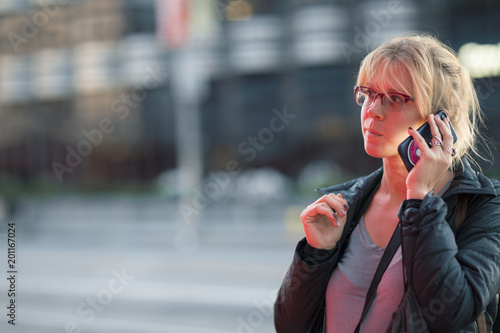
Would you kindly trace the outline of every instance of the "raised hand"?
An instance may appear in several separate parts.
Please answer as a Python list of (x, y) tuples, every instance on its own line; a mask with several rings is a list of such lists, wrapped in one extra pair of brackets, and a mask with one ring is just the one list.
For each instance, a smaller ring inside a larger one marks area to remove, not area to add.
[(319, 249), (330, 249), (334, 248), (341, 236), (345, 225), (347, 212), (349, 207), (347, 202), (340, 193), (336, 195), (334, 194), (325, 195), (304, 209), (301, 215), (301, 219), (305, 233), (307, 241), (312, 247)]

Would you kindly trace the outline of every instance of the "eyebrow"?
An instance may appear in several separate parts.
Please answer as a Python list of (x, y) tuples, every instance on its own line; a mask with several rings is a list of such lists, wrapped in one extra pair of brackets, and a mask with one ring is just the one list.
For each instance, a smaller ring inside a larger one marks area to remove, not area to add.
[(391, 88), (389, 89), (384, 89), (380, 90), (370, 85), (366, 85), (362, 87), (365, 87), (371, 89), (377, 92), (385, 94), (390, 93), (397, 93), (405, 95), (411, 96), (411, 95), (405, 92), (403, 92), (399, 90)]

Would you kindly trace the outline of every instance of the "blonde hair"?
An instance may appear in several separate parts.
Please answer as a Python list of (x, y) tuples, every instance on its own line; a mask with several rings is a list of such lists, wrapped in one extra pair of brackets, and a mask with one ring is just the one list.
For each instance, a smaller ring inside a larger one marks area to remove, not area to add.
[[(405, 93), (413, 97), (419, 111), (424, 119), (440, 110), (446, 110), (458, 138), (454, 146), (458, 150), (453, 162), (454, 170), (463, 157), (479, 167), (473, 156), (486, 160), (479, 152), (477, 143), (480, 138), (479, 127), (484, 125), (483, 116), (475, 90), (474, 85), (467, 70), (460, 64), (455, 51), (432, 36), (426, 35), (413, 35), (394, 38), (380, 46), (366, 56), (362, 61), (357, 80), (358, 85), (372, 84), (380, 80), (387, 82), (383, 77), (390, 77), (390, 82)], [(410, 82), (405, 81), (404, 78), (410, 78)], [(386, 87), (379, 87), (384, 91)]]

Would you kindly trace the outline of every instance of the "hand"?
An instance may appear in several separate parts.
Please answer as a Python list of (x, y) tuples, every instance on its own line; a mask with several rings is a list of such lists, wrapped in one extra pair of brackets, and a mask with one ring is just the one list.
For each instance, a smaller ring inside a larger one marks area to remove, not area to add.
[(315, 202), (307, 207), (301, 214), (301, 219), (308, 244), (317, 249), (334, 249), (341, 236), (345, 225), (347, 212), (349, 208), (347, 202), (340, 193), (336, 195), (334, 194), (324, 195)]
[(430, 148), (424, 138), (415, 130), (409, 129), (409, 133), (416, 142), (421, 151), (420, 160), (410, 172), (406, 180), (407, 194), (407, 199), (423, 199), (428, 192), (434, 189), (436, 185), (445, 172), (452, 166), (452, 154), (445, 149), (453, 146), (453, 138), (448, 118), (442, 121), (438, 116), (430, 115), (428, 121), (433, 137), (441, 138), (442, 144), (439, 144), (438, 139), (433, 138), (434, 145)]

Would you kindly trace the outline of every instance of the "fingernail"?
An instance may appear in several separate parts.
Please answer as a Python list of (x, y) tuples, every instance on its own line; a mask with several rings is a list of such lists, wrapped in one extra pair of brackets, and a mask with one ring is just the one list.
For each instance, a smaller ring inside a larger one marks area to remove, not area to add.
[(409, 127), (409, 130), (413, 130), (413, 128), (411, 127)]
[(349, 210), (349, 208), (348, 204), (345, 204), (343, 205), (346, 210)]
[(341, 216), (345, 216), (346, 215), (346, 211), (342, 209), (340, 212), (340, 214)]
[(338, 193), (338, 196), (342, 198), (343, 198), (343, 197), (342, 193)]
[(435, 115), (436, 120), (437, 119), (441, 119), (439, 115)]
[(338, 216), (334, 213), (332, 214), (333, 218), (338, 219)]
[(338, 220), (336, 220), (337, 226), (338, 227), (342, 226), (340, 225), (340, 221)]

